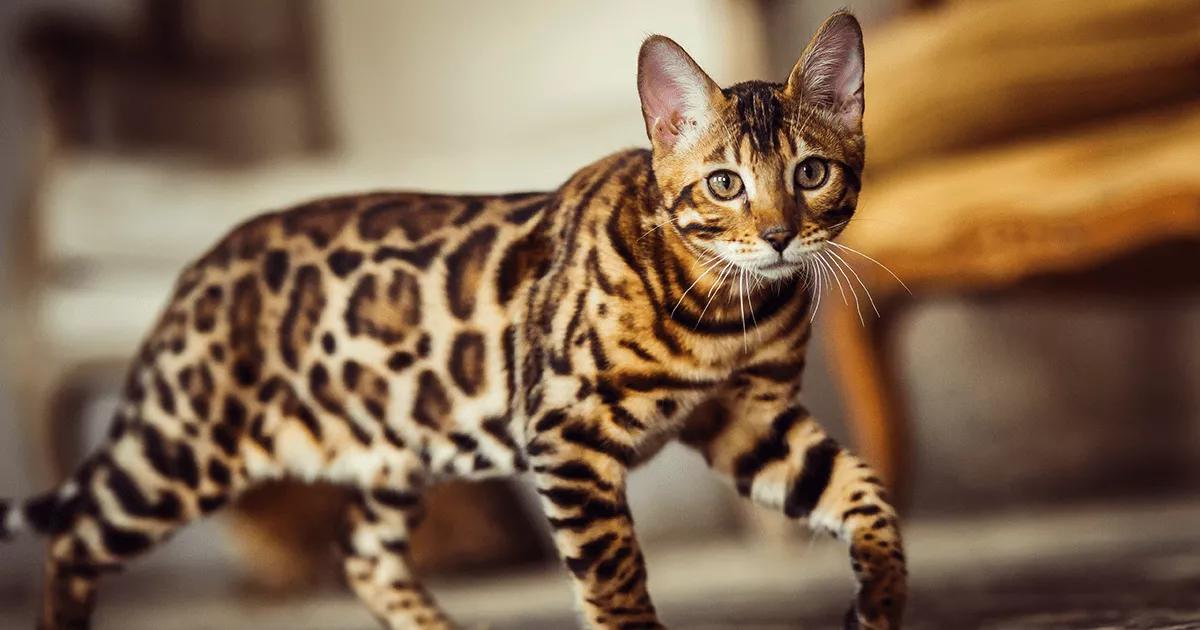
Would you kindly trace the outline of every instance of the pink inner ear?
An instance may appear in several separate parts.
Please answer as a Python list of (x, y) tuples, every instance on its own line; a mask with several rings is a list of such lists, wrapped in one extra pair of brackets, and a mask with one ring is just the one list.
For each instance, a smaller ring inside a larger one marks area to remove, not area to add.
[(713, 82), (677, 44), (666, 38), (655, 36), (642, 45), (642, 53), (638, 59), (637, 90), (642, 98), (642, 113), (646, 118), (646, 130), (652, 142), (659, 143), (669, 149), (675, 144), (686, 126), (695, 125), (698, 117), (704, 114), (696, 108), (708, 107), (706, 102), (695, 102), (699, 97), (702, 101)]
[(857, 44), (847, 50), (847, 56), (834, 83), (834, 103), (845, 124), (852, 126), (860, 125), (863, 112), (863, 63)]
[(863, 67), (856, 41), (846, 42), (841, 49), (843, 61), (838, 71), (834, 85), (835, 97), (839, 100), (844, 100), (851, 96), (861, 88), (862, 84)]
[(684, 83), (689, 77), (679, 75), (688, 70), (688, 62), (680, 57), (680, 53), (671, 49), (671, 45), (660, 41), (652, 41), (647, 43), (640, 60), (639, 89), (648, 133), (654, 138), (669, 147), (673, 145), (687, 119), (686, 111), (687, 103)]
[(862, 73), (862, 62), (858, 54), (858, 43), (853, 34), (843, 29), (837, 29), (825, 34), (806, 61), (804, 68), (805, 95), (829, 105), (837, 105), (855, 92), (861, 83)]
[(842, 15), (840, 20), (836, 18), (820, 32), (809, 53), (802, 62), (801, 77), (792, 77), (801, 81), (801, 92), (806, 100), (832, 109), (839, 114), (848, 127), (860, 127), (863, 108), (863, 63), (860, 32), (852, 17)]

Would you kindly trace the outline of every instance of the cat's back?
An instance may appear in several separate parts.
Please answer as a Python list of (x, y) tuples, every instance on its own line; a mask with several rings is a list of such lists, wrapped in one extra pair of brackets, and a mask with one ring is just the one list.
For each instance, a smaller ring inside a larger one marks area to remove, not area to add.
[(256, 216), (235, 227), (188, 269), (225, 269), (240, 262), (259, 261), (270, 256), (279, 257), (281, 251), (302, 260), (315, 260), (325, 257), (334, 275), (343, 275), (359, 256), (383, 259), (398, 257), (420, 267), (423, 262), (398, 253), (395, 249), (422, 245), (425, 258), (431, 259), (444, 252), (446, 245), (462, 240), (473, 231), (491, 226), (520, 225), (537, 215), (550, 195), (541, 191), (491, 195), (460, 195), (388, 191), (325, 197)]
[(143, 351), (159, 357), (169, 355), (182, 364), (198, 360), (225, 365), (244, 386), (263, 382), (275, 373), (304, 373), (318, 356), (340, 354), (348, 347), (371, 348), (369, 354), (401, 363), (429, 352), (432, 330), (444, 329), (451, 320), (475, 321), (498, 311), (495, 303), (526, 279), (544, 247), (525, 238), (550, 199), (550, 193), (521, 193), (498, 195), (450, 195), (404, 192), (374, 192), (323, 198), (252, 218), (233, 229), (207, 252), (183, 270), (159, 322)]
[[(581, 218), (581, 211), (589, 206), (613, 205), (628, 183), (629, 170), (648, 170), (649, 154), (644, 149), (614, 153), (578, 170), (556, 191), (461, 195), (400, 191), (383, 191), (325, 197), (256, 216), (235, 227), (181, 273), (174, 297), (176, 301), (192, 293), (199, 286), (213, 281), (223, 284), (253, 276), (266, 295), (284, 294), (299, 281), (311, 282), (316, 275), (333, 284), (348, 284), (362, 276), (385, 269), (420, 275), (445, 272), (450, 304), (460, 317), (468, 309), (466, 304), (455, 303), (454, 288), (477, 283), (470, 272), (488, 261), (495, 263), (501, 301), (511, 289), (502, 285), (523, 279), (523, 274), (563, 244), (561, 229)], [(496, 260), (490, 260), (496, 248), (512, 250), (500, 252)]]

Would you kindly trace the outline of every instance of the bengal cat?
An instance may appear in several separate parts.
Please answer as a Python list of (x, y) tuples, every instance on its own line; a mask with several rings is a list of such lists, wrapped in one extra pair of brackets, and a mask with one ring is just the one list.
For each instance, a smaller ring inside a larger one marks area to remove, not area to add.
[(485, 196), (379, 193), (331, 198), (255, 218), (242, 225), (184, 271), (164, 312), (137, 355), (105, 446), (58, 489), (24, 503), (3, 505), (4, 535), (26, 526), (50, 536), (41, 628), (87, 627), (99, 579), (261, 480), (285, 477), (339, 482), (358, 492), (345, 516), (344, 567), (349, 584), (381, 622), (390, 628), (447, 628), (451, 623), (407, 568), (408, 542), (425, 486), (450, 477), (478, 479), (530, 471), (563, 561), (574, 582), (583, 623), (594, 628), (659, 628), (624, 492), (627, 471), (676, 438), (693, 447), (743, 495), (848, 542), (858, 593), (846, 624), (872, 628), (898, 628), (906, 598), (905, 563), (895, 512), (872, 470), (832, 440), (797, 400), (811, 327), (813, 260), (854, 214), (863, 163), (863, 44), (857, 19), (842, 11), (823, 23), (784, 85), (753, 81), (722, 89), (671, 39), (653, 35), (640, 48), (637, 84), (651, 149), (621, 152), (584, 167), (556, 191)]

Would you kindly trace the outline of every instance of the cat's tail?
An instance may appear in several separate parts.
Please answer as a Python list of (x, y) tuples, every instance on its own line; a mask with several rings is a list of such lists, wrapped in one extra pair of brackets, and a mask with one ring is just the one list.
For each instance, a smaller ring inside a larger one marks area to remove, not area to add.
[(24, 529), (24, 520), (19, 507), (11, 501), (6, 499), (0, 499), (0, 540), (8, 540)]
[(43, 535), (52, 533), (73, 519), (80, 508), (78, 486), (74, 481), (68, 481), (56, 489), (22, 501), (18, 500), (0, 499), (0, 541), (7, 541), (20, 534), (31, 531)]

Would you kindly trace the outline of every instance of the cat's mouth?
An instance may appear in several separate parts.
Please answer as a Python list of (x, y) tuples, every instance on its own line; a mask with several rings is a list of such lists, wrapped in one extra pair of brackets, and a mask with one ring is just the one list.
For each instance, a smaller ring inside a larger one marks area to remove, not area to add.
[(797, 242), (779, 254), (763, 255), (748, 257), (736, 261), (739, 267), (766, 280), (776, 281), (789, 279), (803, 274), (815, 264), (813, 260), (819, 257), (826, 244), (824, 239), (805, 242)]
[[(801, 240), (797, 239), (780, 253), (762, 243), (757, 247), (748, 248), (734, 243), (719, 243), (709, 249), (709, 264), (713, 266), (714, 274), (721, 275), (721, 266), (727, 263), (733, 266), (732, 273), (742, 272), (766, 281), (782, 281), (805, 274), (815, 264), (814, 260), (820, 257), (827, 243), (827, 239), (817, 235)], [(722, 272), (729, 275), (730, 270)]]
[(747, 262), (739, 265), (748, 271), (767, 280), (782, 280), (800, 274), (804, 268), (804, 264), (797, 260), (789, 260), (781, 257), (767, 262)]
[(754, 270), (759, 271), (778, 271), (794, 269), (800, 267), (799, 263), (786, 261), (787, 260), (780, 259), (780, 260), (764, 265), (759, 266)]

